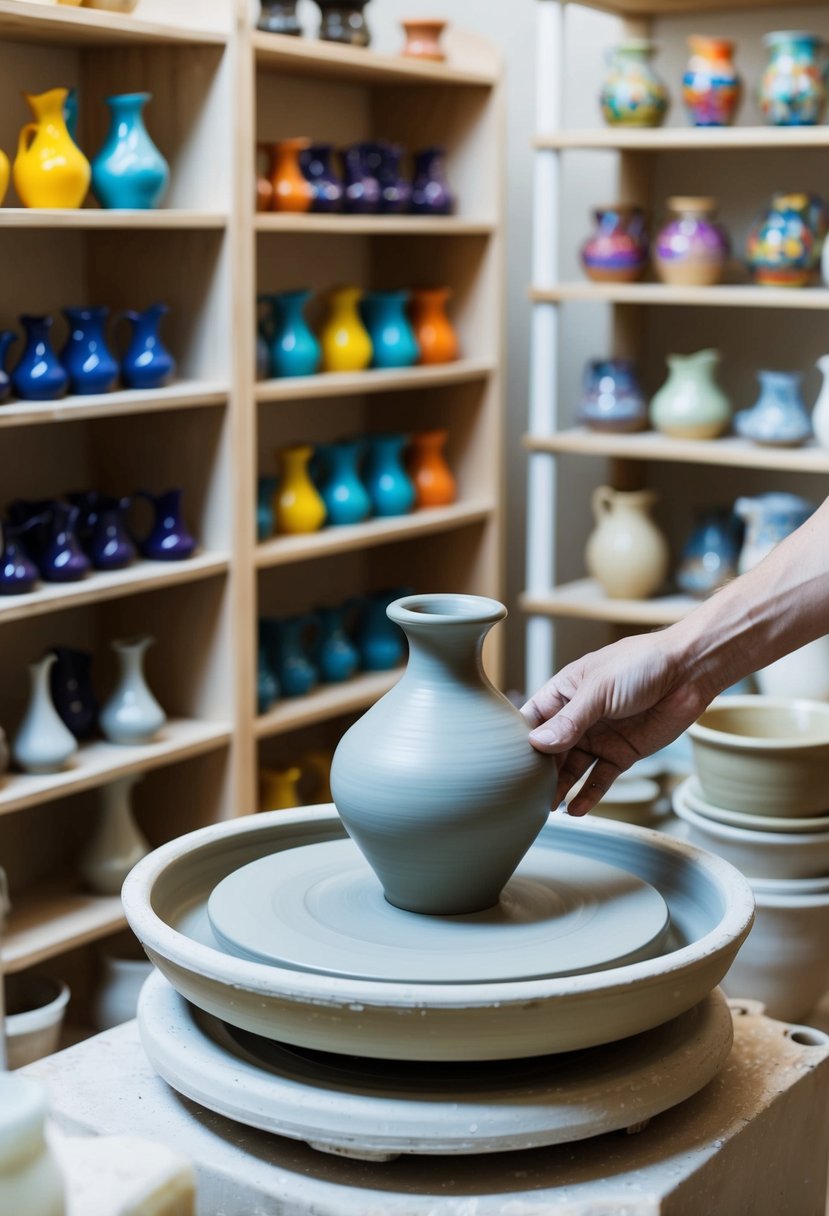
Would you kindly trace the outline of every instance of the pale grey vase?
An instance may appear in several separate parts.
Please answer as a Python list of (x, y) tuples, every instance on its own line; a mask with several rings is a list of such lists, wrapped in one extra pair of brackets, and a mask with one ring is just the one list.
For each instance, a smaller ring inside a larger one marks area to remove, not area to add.
[(331, 774), (332, 798), (349, 833), (381, 881), (388, 902), (409, 911), (440, 915), (471, 913), (491, 908), (548, 817), (557, 774), (553, 760), (533, 750), (521, 715), (485, 676), (481, 659), (483, 640), (491, 627), (506, 616), (506, 608), (495, 600), (459, 594), (410, 595), (388, 605), (388, 617), (402, 627), (409, 641), (409, 662), (402, 679), (345, 734), (336, 749)]
[(89, 888), (98, 894), (113, 895), (119, 894), (124, 880), (134, 865), (150, 851), (150, 846), (135, 822), (132, 809), (132, 789), (141, 778), (141, 774), (127, 774), (103, 786), (100, 791), (101, 807), (95, 828), (79, 860), (79, 870)]
[(49, 681), (50, 668), (58, 659), (52, 651), (40, 660), (29, 665), (31, 691), (26, 713), (14, 739), (12, 754), (18, 767), (30, 774), (50, 774), (60, 772), (78, 749), (77, 741), (58, 715), (52, 699)]
[(100, 713), (99, 720), (102, 731), (110, 742), (123, 745), (142, 745), (153, 741), (166, 720), (166, 715), (147, 685), (143, 670), (144, 653), (154, 640), (146, 636), (132, 639), (113, 641), (112, 646), (118, 655), (120, 663), (120, 675), (118, 685)]

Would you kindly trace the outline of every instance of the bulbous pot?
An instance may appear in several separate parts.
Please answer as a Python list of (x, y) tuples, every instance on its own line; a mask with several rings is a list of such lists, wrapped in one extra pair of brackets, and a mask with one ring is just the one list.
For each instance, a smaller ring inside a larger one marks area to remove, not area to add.
[(817, 197), (804, 193), (775, 193), (764, 217), (750, 229), (746, 245), (746, 261), (756, 284), (764, 286), (804, 287), (812, 284), (820, 263), (823, 242), (826, 232), (826, 215), (824, 205)]
[(646, 266), (648, 254), (648, 241), (645, 225), (645, 217), (641, 208), (627, 205), (597, 208), (594, 212), (595, 230), (582, 246), (580, 252), (582, 264), (588, 278), (597, 282), (632, 282), (640, 278)]
[(585, 367), (583, 393), (578, 410), (578, 421), (592, 430), (607, 432), (636, 432), (647, 428), (648, 420), (647, 403), (642, 393), (635, 368), (630, 360), (612, 358), (592, 360)]
[(687, 356), (667, 355), (669, 372), (667, 380), (656, 393), (650, 403), (651, 422), (656, 429), (675, 438), (712, 439), (724, 434), (729, 428), (732, 413), (730, 401), (715, 380), (715, 372), (720, 356), (716, 350), (703, 350)]
[(760, 397), (752, 407), (738, 412), (734, 419), (734, 428), (738, 434), (760, 445), (790, 447), (803, 445), (812, 435), (811, 421), (800, 392), (802, 373), (761, 370), (757, 373), (761, 386)]
[(35, 121), (24, 125), (20, 133), (18, 148), (12, 171), (15, 189), (24, 206), (33, 208), (75, 209), (82, 205), (90, 183), (91, 171), (89, 162), (71, 138), (63, 110), (70, 91), (64, 88), (55, 88), (38, 95), (24, 94), (35, 116)]
[(657, 496), (649, 491), (624, 492), (603, 485), (595, 490), (591, 499), (596, 526), (588, 539), (585, 556), (589, 573), (598, 580), (610, 598), (644, 599), (658, 591), (667, 576), (669, 563), (669, 549), (665, 537), (649, 516)]
[(663, 282), (678, 286), (707, 286), (717, 284), (721, 279), (728, 255), (729, 243), (724, 230), (716, 221), (716, 204), (712, 198), (675, 196), (667, 199), (668, 219), (657, 234), (654, 251), (654, 266), (658, 276)]
[(763, 40), (769, 49), (770, 60), (761, 80), (759, 94), (761, 112), (766, 123), (781, 126), (815, 125), (822, 120), (826, 102), (826, 89), (823, 66), (819, 61), (824, 48), (821, 38), (807, 31), (787, 30), (770, 32)]
[(113, 209), (156, 209), (161, 202), (169, 181), (170, 171), (167, 161), (153, 142), (144, 124), (143, 109), (152, 96), (147, 93), (130, 93), (108, 97), (107, 104), (111, 113), (111, 125), (104, 144), (92, 162), (92, 189), (102, 207)]
[(296, 12), (297, 0), (260, 0), (260, 11), (257, 21), (257, 28), (264, 31), (292, 36), (301, 36), (303, 31)]
[(372, 38), (363, 12), (368, 0), (314, 0), (321, 11), (321, 22), (318, 35), (321, 40), (342, 43), (356, 47), (369, 47)]
[(688, 40), (691, 55), (682, 83), (683, 100), (690, 122), (695, 126), (704, 127), (732, 125), (741, 101), (743, 91), (741, 78), (732, 61), (734, 43), (726, 39), (693, 35)]
[(654, 127), (661, 125), (668, 110), (669, 100), (667, 89), (650, 62), (655, 50), (654, 44), (645, 39), (629, 39), (612, 48), (608, 56), (608, 71), (601, 90), (600, 103), (605, 122), (613, 126)]
[(388, 617), (403, 629), (409, 642), (409, 661), (402, 679), (345, 734), (336, 749), (331, 772), (332, 796), (346, 828), (381, 881), (387, 901), (405, 910), (435, 915), (457, 915), (481, 911), (497, 904), (501, 891), (547, 819), (556, 778), (555, 762), (532, 749), (523, 717), (487, 679), (481, 661), (482, 642), (491, 627), (506, 616), (506, 608), (495, 600), (459, 594), (429, 594), (405, 597), (388, 605)]

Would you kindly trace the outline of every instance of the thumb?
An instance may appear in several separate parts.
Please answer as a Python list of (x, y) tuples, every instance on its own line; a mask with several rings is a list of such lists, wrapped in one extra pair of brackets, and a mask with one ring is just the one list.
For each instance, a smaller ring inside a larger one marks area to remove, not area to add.
[(602, 715), (602, 709), (596, 696), (586, 692), (580, 691), (557, 712), (530, 732), (529, 738), (533, 745), (541, 750), (559, 752), (568, 750), (576, 744)]

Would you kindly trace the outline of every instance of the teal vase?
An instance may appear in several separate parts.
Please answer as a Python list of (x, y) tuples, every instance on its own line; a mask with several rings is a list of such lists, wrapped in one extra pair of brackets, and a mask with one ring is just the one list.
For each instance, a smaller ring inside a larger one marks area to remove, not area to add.
[(326, 446), (324, 463), (325, 475), (321, 487), (321, 494), (327, 510), (327, 523), (334, 526), (360, 523), (372, 513), (372, 503), (368, 493), (359, 476), (358, 466), (364, 445), (358, 441), (341, 441)]
[(275, 523), (273, 509), (273, 499), (277, 485), (277, 477), (270, 475), (259, 476), (257, 484), (256, 524), (257, 540), (261, 542), (273, 536), (275, 529)]
[(264, 647), (265, 661), (277, 680), (281, 694), (286, 697), (302, 696), (311, 691), (319, 682), (319, 671), (310, 656), (312, 640), (316, 633), (316, 625), (311, 617), (300, 615), (281, 619), (267, 618), (260, 621), (260, 640)]
[(364, 481), (372, 505), (373, 515), (384, 517), (408, 514), (414, 506), (416, 495), (415, 487), (406, 472), (403, 463), (403, 452), (406, 442), (406, 436), (391, 434), (371, 436), (364, 474)]
[(273, 294), (268, 297), (272, 310), (271, 331), (269, 345), (272, 376), (279, 378), (314, 375), (319, 369), (321, 360), (321, 348), (305, 319), (304, 308), (312, 293), (306, 290)]
[(419, 361), (420, 349), (413, 329), (405, 312), (411, 293), (403, 291), (368, 292), (360, 302), (361, 316), (371, 339), (373, 350), (372, 367), (389, 369), (411, 367)]
[(355, 631), (355, 639), (358, 651), (361, 669), (365, 671), (383, 671), (393, 669), (403, 661), (408, 650), (405, 637), (399, 626), (387, 617), (386, 609), (390, 603), (407, 593), (409, 589), (395, 589), (377, 592), (361, 599)]
[(151, 95), (147, 93), (131, 93), (109, 97), (107, 103), (111, 112), (111, 125), (103, 146), (92, 161), (92, 189), (102, 208), (152, 210), (159, 206), (169, 181), (169, 165), (149, 136), (143, 120), (143, 110)]
[(351, 605), (347, 604), (341, 606), (319, 609), (315, 615), (318, 627), (315, 649), (315, 657), (321, 678), (324, 682), (333, 683), (343, 682), (354, 675), (360, 664), (360, 657), (357, 647), (350, 637), (346, 628), (345, 619)]

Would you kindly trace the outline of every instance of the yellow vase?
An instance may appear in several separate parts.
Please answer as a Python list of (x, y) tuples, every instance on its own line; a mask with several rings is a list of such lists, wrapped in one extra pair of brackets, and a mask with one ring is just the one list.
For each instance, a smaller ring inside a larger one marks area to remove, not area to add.
[(324, 524), (327, 514), (324, 502), (311, 480), (308, 467), (313, 451), (311, 445), (300, 445), (282, 450), (279, 457), (280, 473), (273, 504), (277, 533), (290, 534), (299, 534), (315, 532)]
[(5, 198), (9, 183), (11, 170), (9, 160), (5, 153), (0, 149), (0, 204), (1, 206)]
[(24, 94), (37, 120), (25, 125), (20, 132), (18, 149), (13, 168), (13, 179), (16, 191), (24, 206), (34, 208), (74, 209), (81, 207), (89, 187), (91, 174), (90, 163), (73, 141), (66, 126), (63, 109), (68, 93), (66, 88), (55, 88), (39, 95)]
[(354, 372), (364, 370), (371, 363), (373, 352), (372, 342), (359, 314), (358, 305), (364, 293), (357, 287), (344, 287), (332, 291), (328, 296), (329, 313), (320, 335), (322, 354), (322, 370), (329, 372)]
[(261, 768), (259, 774), (259, 811), (290, 809), (301, 805), (298, 786), (301, 775), (301, 769), (293, 766), (283, 770)]

